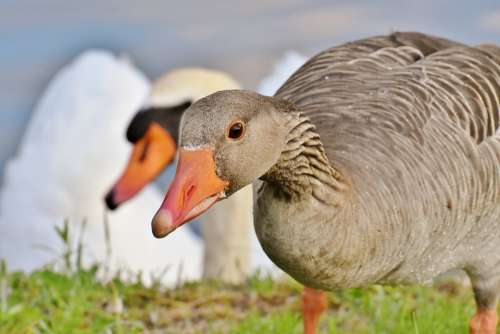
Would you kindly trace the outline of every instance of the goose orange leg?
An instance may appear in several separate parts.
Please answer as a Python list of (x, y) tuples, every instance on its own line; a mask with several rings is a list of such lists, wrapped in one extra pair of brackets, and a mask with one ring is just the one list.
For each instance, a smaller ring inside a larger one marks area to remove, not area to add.
[(320, 317), (322, 313), (327, 307), (327, 300), (325, 292), (313, 289), (308, 287), (304, 287), (302, 294), (302, 311), (304, 326), (304, 334), (315, 334), (317, 329)]
[(500, 291), (500, 281), (496, 282), (496, 279), (487, 279), (483, 278), (494, 275), (479, 275), (473, 272), (470, 276), (477, 308), (476, 314), (471, 319), (469, 323), (469, 334), (496, 334), (496, 332), (498, 321), (497, 308)]
[(469, 334), (495, 334), (497, 326), (498, 321), (498, 317), (496, 309), (478, 308), (477, 312), (471, 319), (469, 323)]

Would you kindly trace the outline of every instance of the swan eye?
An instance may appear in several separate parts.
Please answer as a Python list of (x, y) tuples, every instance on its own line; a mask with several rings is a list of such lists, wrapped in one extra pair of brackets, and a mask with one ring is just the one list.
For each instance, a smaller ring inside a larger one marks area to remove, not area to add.
[(234, 140), (240, 139), (244, 135), (245, 129), (244, 124), (240, 121), (238, 121), (231, 124), (227, 132), (227, 137)]

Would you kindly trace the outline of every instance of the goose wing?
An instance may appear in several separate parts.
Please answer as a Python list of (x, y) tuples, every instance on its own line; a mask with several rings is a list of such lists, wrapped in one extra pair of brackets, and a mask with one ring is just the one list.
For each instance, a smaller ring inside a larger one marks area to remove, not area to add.
[[(394, 48), (406, 46), (411, 47), (418, 50), (424, 57), (437, 51), (452, 47), (460, 46), (462, 44), (445, 39), (414, 32), (396, 32), (390, 35), (371, 37), (353, 42), (349, 42), (339, 46), (333, 47), (322, 52), (310, 59), (289, 78), (275, 94), (281, 97), (289, 98), (298, 92), (304, 89), (307, 84), (321, 79), (325, 74), (330, 73), (337, 78), (345, 75), (344, 70), (352, 66), (352, 62), (368, 55), (378, 50), (386, 48)], [(359, 70), (364, 70), (366, 69), (355, 66)]]

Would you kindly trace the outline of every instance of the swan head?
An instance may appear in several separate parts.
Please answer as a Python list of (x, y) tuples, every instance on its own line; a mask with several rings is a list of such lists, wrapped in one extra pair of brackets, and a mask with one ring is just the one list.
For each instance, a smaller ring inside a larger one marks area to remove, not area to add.
[(127, 139), (132, 145), (132, 150), (127, 164), (121, 175), (106, 195), (105, 200), (107, 207), (112, 210), (116, 209), (119, 205), (136, 195), (140, 190), (158, 176), (173, 162), (177, 149), (177, 141), (179, 125), (184, 111), (195, 101), (205, 96), (220, 90), (239, 88), (238, 83), (228, 75), (222, 72), (200, 68), (184, 68), (171, 71), (161, 77), (153, 83), (151, 91), (142, 108), (133, 118), (129, 124), (126, 134)]

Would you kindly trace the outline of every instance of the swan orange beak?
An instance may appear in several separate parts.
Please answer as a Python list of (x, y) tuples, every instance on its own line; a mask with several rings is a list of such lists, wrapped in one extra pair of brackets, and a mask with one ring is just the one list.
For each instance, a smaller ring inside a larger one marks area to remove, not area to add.
[(215, 162), (213, 156), (213, 151), (209, 149), (190, 150), (182, 149), (179, 152), (179, 160), (175, 177), (160, 208), (155, 215), (152, 221), (152, 231), (154, 236), (158, 238), (164, 237), (183, 224), (203, 213), (224, 196), (224, 191), (228, 183), (219, 178), (216, 174)]
[(109, 209), (114, 210), (121, 204), (135, 195), (146, 185), (153, 180), (173, 161), (176, 151), (176, 145), (172, 136), (157, 123), (151, 123), (144, 136), (134, 144), (132, 152), (124, 172), (105, 197), (105, 201)]

